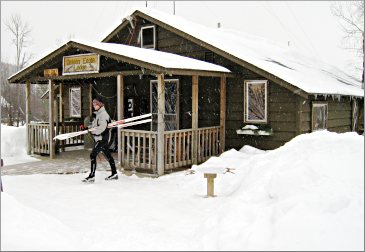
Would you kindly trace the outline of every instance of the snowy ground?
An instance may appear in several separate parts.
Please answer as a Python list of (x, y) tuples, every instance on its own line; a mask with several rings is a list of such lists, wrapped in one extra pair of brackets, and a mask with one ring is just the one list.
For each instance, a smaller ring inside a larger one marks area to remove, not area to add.
[[(299, 136), (279, 149), (271, 151), (261, 151), (245, 145), (240, 151), (230, 150), (217, 157), (211, 158), (202, 165), (191, 167), (196, 173), (188, 175), (186, 171), (164, 176), (157, 179), (120, 175), (118, 181), (104, 181), (109, 172), (97, 171), (95, 184), (82, 184), (81, 180), (86, 174), (58, 175), (34, 175), (2, 176), (4, 191), (1, 195), (1, 250), (189, 250), (357, 250), (364, 251), (364, 137), (353, 133), (338, 134), (324, 131)], [(216, 170), (217, 166), (235, 168), (234, 173), (219, 173), (215, 181), (215, 198), (206, 198), (206, 181), (202, 173), (208, 169)], [(1, 150), (8, 148), (3, 145), (10, 134), (7, 128), (2, 126)]]

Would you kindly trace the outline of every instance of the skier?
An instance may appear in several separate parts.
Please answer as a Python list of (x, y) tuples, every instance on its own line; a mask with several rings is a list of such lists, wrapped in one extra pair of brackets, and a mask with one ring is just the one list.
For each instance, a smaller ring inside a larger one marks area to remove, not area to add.
[[(82, 180), (84, 182), (95, 182), (95, 173), (97, 164), (96, 159), (98, 154), (102, 151), (107, 159), (110, 165), (112, 174), (104, 180), (109, 180), (118, 179), (118, 176), (114, 160), (109, 150), (109, 146), (108, 141), (110, 132), (107, 126), (111, 121), (110, 117), (105, 108), (103, 103), (102, 98), (98, 97), (99, 98), (94, 98), (92, 103), (95, 111), (95, 117), (90, 128), (94, 129), (88, 131), (94, 136), (95, 144), (92, 150), (90, 155), (91, 163), (91, 170), (89, 176)], [(81, 129), (87, 129), (82, 124)]]

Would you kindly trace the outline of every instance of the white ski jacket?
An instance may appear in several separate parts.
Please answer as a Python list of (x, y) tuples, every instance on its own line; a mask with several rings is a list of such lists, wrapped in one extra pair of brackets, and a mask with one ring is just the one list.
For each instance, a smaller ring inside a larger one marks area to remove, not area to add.
[(102, 140), (104, 131), (106, 134), (107, 132), (107, 124), (111, 122), (110, 117), (106, 110), (104, 106), (102, 106), (99, 110), (94, 112), (96, 116), (96, 117), (92, 122), (92, 128), (94, 128), (96, 129), (90, 132), (93, 136), (96, 142)]

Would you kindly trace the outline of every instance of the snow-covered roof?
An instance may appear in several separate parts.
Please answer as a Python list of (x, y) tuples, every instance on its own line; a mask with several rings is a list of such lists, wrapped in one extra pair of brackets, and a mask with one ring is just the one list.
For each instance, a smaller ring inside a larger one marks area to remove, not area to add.
[(230, 73), (230, 70), (224, 67), (214, 64), (175, 54), (154, 50), (120, 44), (112, 43), (96, 42), (74, 41), (84, 45), (102, 50), (113, 53), (133, 59), (145, 62), (151, 64), (163, 67), (167, 69), (174, 69), (197, 70), (210, 71), (217, 72)]
[[(60, 48), (68, 44), (77, 44), (87, 46), (96, 49), (104, 51), (108, 53), (112, 53), (127, 58), (154, 65), (155, 66), (164, 68), (167, 70), (184, 70), (205, 71), (221, 73), (230, 73), (230, 70), (224, 67), (214, 64), (183, 56), (175, 54), (149, 49), (142, 48), (120, 44), (112, 43), (97, 42), (93, 42), (77, 40), (78, 41), (69, 41), (64, 45), (60, 47)], [(10, 79), (22, 72), (34, 66), (35, 64), (40, 62), (43, 58), (35, 60), (32, 64), (22, 69), (8, 78)], [(47, 56), (43, 57), (46, 58)]]
[(187, 20), (178, 16), (169, 14), (149, 8), (143, 8), (141, 9), (134, 9), (131, 13), (132, 16), (135, 10), (162, 22), (211, 45), (257, 67), (289, 83), (310, 94), (344, 95), (355, 96), (364, 96), (364, 91), (361, 87), (361, 82), (355, 78), (348, 75), (339, 68), (330, 65), (317, 59), (310, 58), (291, 48), (287, 48), (281, 47), (274, 43), (260, 37), (254, 36), (238, 31), (230, 29), (219, 28), (211, 28)]

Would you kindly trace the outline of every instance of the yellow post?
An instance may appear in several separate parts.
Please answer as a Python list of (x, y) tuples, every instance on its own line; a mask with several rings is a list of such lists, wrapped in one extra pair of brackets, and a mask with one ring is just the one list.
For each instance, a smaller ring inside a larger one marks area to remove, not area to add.
[(217, 174), (211, 173), (204, 173), (204, 178), (207, 178), (207, 197), (212, 197), (216, 196), (214, 194), (214, 179), (216, 178)]

